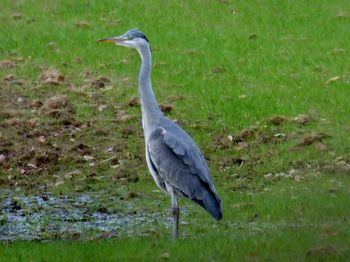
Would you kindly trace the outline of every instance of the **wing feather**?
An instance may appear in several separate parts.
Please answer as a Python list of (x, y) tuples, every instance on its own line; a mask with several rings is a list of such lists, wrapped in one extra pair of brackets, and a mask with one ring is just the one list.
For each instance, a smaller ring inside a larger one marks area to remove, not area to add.
[(174, 130), (169, 130), (162, 127), (157, 127), (150, 135), (148, 145), (147, 143), (150, 157), (157, 169), (159, 174), (165, 182), (180, 192), (205, 208), (217, 219), (221, 219), (221, 202), (211, 178), (210, 172), (205, 160), (198, 147), (186, 133), (179, 128), (176, 136)]
[(197, 145), (193, 141), (186, 133), (186, 136), (180, 139), (171, 132), (165, 130), (163, 136), (165, 145), (166, 145), (172, 149), (173, 153), (177, 155), (189, 168), (192, 174), (197, 175), (201, 180), (209, 185), (213, 193), (217, 194), (217, 192), (212, 181), (209, 169), (205, 160)]

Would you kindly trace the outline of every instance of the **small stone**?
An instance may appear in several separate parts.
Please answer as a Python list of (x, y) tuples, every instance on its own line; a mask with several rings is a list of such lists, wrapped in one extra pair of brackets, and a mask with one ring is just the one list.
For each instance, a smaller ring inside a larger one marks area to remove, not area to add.
[(83, 156), (84, 160), (89, 161), (94, 160), (94, 157), (89, 155), (85, 155)]
[(43, 144), (47, 143), (46, 142), (46, 138), (42, 135), (40, 136), (36, 139), (38, 143)]
[(282, 172), (278, 173), (274, 176), (279, 177), (286, 177), (290, 176)]
[(325, 85), (328, 85), (332, 83), (336, 82), (341, 79), (339, 76), (335, 76), (329, 79), (325, 82)]
[(283, 138), (287, 135), (283, 133), (276, 133), (275, 135), (274, 133), (274, 137), (281, 138)]
[(106, 152), (109, 153), (113, 151), (114, 147), (111, 147), (107, 149)]
[(291, 175), (295, 175), (297, 173), (295, 169), (291, 169), (288, 174)]
[(269, 174), (264, 175), (264, 178), (269, 179), (273, 178), (272, 177), (272, 173), (267, 173)]
[(170, 259), (170, 255), (167, 251), (166, 253), (164, 253), (160, 256), (160, 260), (161, 259), (167, 260)]
[(39, 168), (33, 163), (28, 163), (27, 166), (31, 168), (35, 169)]
[(6, 160), (6, 156), (4, 154), (0, 154), (0, 164)]
[(304, 178), (301, 176), (298, 175), (294, 176), (295, 183), (296, 182), (301, 182)]
[(104, 104), (102, 106), (101, 104), (98, 108), (99, 111), (101, 112), (107, 109), (108, 107), (108, 105)]

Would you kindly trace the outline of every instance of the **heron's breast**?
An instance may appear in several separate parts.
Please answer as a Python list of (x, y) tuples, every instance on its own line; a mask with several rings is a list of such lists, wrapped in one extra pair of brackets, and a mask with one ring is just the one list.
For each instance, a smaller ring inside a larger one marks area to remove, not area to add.
[(147, 147), (147, 143), (146, 145), (146, 160), (148, 168), (153, 178), (157, 185), (163, 192), (168, 193), (169, 193), (166, 188), (165, 184), (161, 177), (159, 175), (157, 171), (157, 170), (154, 169), (150, 159)]

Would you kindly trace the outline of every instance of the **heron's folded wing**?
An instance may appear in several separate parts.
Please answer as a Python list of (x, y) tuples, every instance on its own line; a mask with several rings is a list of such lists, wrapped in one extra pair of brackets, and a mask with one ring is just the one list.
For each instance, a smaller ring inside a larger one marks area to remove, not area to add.
[[(217, 192), (212, 181), (208, 167), (205, 160), (198, 147), (186, 133), (182, 133), (178, 136), (174, 135), (173, 132), (167, 130), (161, 127), (160, 127), (153, 131), (150, 137), (148, 145), (150, 155), (153, 161), (158, 163), (159, 167), (157, 168), (171, 168), (171, 170), (167, 170), (167, 172), (178, 172), (186, 169), (189, 173), (198, 178), (207, 185), (211, 192), (217, 196)], [(185, 179), (182, 175), (180, 179)]]

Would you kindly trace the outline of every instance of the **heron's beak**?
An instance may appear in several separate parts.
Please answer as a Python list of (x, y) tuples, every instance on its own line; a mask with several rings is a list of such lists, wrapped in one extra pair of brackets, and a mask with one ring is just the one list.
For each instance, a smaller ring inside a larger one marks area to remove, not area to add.
[(101, 43), (106, 43), (119, 44), (123, 43), (126, 39), (127, 40), (125, 37), (121, 36), (116, 36), (118, 37), (113, 37), (101, 39), (96, 42)]

